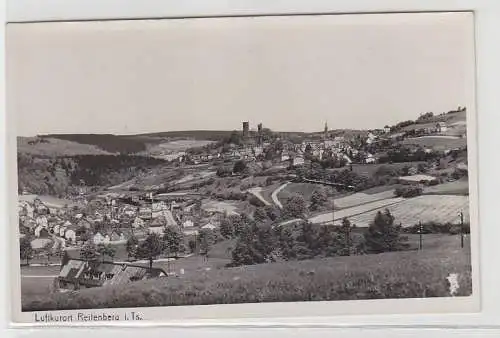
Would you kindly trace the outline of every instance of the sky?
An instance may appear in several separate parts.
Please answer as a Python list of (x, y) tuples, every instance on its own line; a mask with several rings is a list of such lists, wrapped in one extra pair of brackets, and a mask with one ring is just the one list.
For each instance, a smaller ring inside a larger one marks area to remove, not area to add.
[(17, 136), (26, 136), (53, 133), (103, 133), (128, 134), (180, 130), (240, 130), (242, 121), (249, 121), (252, 129), (261, 121), (264, 126), (279, 131), (321, 131), (326, 121), (331, 129), (371, 129), (417, 117), (421, 113), (430, 111), (440, 113), (464, 106), (474, 105), (474, 35), (472, 13), (434, 13), (430, 14), (398, 14), (186, 19), (166, 20), (8, 24), (7, 29), (7, 112), (14, 117)]

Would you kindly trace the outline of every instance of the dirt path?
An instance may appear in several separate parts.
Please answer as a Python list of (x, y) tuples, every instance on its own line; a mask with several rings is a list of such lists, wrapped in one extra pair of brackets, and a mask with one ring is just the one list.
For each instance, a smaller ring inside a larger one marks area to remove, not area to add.
[(274, 203), (281, 209), (283, 208), (283, 207), (277, 196), (281, 190), (282, 190), (291, 182), (286, 182), (275, 190), (273, 192), (271, 196)]

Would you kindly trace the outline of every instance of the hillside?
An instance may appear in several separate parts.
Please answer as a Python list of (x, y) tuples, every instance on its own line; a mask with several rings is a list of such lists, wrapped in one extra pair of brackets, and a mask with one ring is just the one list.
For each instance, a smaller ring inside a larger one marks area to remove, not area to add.
[(26, 190), (33, 194), (48, 195), (59, 197), (65, 197), (69, 194), (76, 194), (82, 181), (91, 188), (98, 189), (104, 186), (114, 185), (130, 179), (156, 166), (163, 164), (163, 160), (146, 157), (118, 155), (82, 155), (62, 157), (41, 157), (23, 153), (18, 153), (18, 191)]
[(69, 156), (82, 155), (109, 155), (111, 153), (104, 150), (95, 145), (81, 143), (55, 138), (46, 137), (42, 138), (36, 137), (17, 137), (17, 151), (21, 153), (45, 157)]
[(24, 298), (22, 307), (24, 311), (58, 310), (100, 308), (166, 306), (243, 303), (339, 300), (438, 297), (449, 296), (446, 277), (451, 273), (459, 273), (459, 296), (469, 296), (472, 291), (470, 280), (470, 248), (459, 249), (456, 236), (448, 236), (441, 242), (440, 246), (422, 251), (395, 252), (371, 255), (329, 258), (313, 260), (272, 263), (234, 268), (199, 269), (176, 277), (166, 277), (128, 284), (124, 286), (110, 287), (82, 290), (73, 294), (55, 294)]
[(111, 153), (117, 153), (126, 154), (135, 153), (146, 150), (147, 146), (146, 140), (133, 136), (124, 136), (109, 134), (51, 134), (47, 135), (38, 136), (44, 139), (50, 138), (64, 140), (88, 145), (92, 145)]

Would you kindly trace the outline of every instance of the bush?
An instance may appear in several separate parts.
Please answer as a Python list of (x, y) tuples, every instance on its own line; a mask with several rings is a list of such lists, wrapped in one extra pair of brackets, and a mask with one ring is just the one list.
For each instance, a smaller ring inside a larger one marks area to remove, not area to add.
[(423, 190), (420, 186), (416, 185), (412, 185), (408, 186), (401, 186), (396, 188), (394, 192), (394, 196), (400, 197), (409, 198), (418, 196), (422, 194)]

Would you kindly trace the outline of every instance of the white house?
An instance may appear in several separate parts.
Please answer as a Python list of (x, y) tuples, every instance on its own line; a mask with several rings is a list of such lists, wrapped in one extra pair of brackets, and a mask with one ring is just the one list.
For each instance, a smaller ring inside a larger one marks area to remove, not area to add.
[(58, 235), (61, 237), (64, 237), (65, 231), (66, 233), (67, 227), (63, 225), (61, 226), (60, 226)]
[(292, 165), (294, 166), (303, 165), (305, 162), (304, 158), (299, 156), (295, 157), (293, 159)]
[(187, 220), (185, 221), (184, 221), (182, 225), (184, 229), (185, 228), (190, 228), (194, 226), (194, 224), (192, 220)]
[(65, 232), (64, 237), (66, 240), (71, 242), (74, 243), (76, 242), (76, 232), (74, 230), (70, 229), (69, 229)]
[(136, 217), (132, 225), (135, 228), (140, 228), (144, 227), (144, 222), (141, 218), (137, 217)]
[(148, 228), (148, 233), (151, 234), (155, 233), (156, 234), (162, 235), (164, 232), (165, 227), (161, 226), (153, 226)]
[(373, 154), (368, 153), (366, 156), (365, 161), (366, 164), (369, 164), (376, 163), (376, 159)]
[(384, 133), (389, 133), (391, 129), (389, 126), (385, 126), (384, 129)]
[(92, 239), (94, 244), (96, 245), (103, 244), (105, 238), (101, 233), (97, 232), (98, 233), (94, 234), (93, 239)]
[(35, 220), (35, 222), (37, 226), (41, 226), (47, 228), (48, 226), (48, 221), (46, 216), (38, 216)]
[(54, 234), (59, 234), (60, 229), (61, 225), (57, 224), (52, 228), (54, 229), (52, 229)]

